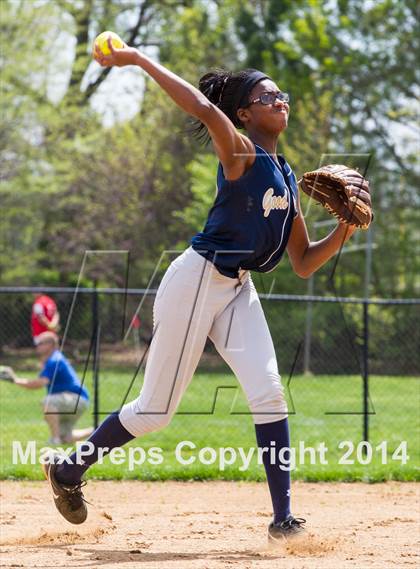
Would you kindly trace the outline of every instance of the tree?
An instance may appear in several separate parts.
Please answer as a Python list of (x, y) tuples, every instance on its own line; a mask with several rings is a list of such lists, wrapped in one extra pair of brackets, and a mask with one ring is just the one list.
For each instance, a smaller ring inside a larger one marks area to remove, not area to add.
[[(370, 3), (353, 0), (336, 2), (271, 0), (260, 1), (146, 0), (132, 4), (122, 0), (53, 0), (44, 3), (2, 2), (2, 77), (2, 110), (4, 119), (0, 129), (0, 150), (4, 168), (0, 190), (5, 207), (0, 232), (3, 243), (10, 242), (13, 250), (0, 257), (2, 282), (69, 282), (75, 279), (84, 249), (130, 247), (134, 264), (133, 282), (145, 282), (162, 250), (187, 243), (192, 233), (201, 229), (206, 209), (213, 199), (214, 159), (210, 157), (211, 148), (201, 148), (189, 138), (186, 118), (153, 81), (146, 77), (139, 112), (124, 125), (114, 124), (105, 128), (96, 107), (100, 94), (114, 86), (123, 75), (120, 69), (104, 70), (90, 63), (91, 41), (100, 30), (113, 29), (134, 46), (154, 51), (153, 56), (195, 84), (202, 73), (215, 66), (233, 69), (250, 66), (263, 68), (292, 98), (290, 123), (280, 142), (280, 148), (298, 175), (319, 165), (321, 153), (376, 152), (370, 170), (376, 214), (375, 235), (374, 293), (385, 295), (416, 293), (416, 268), (413, 262), (417, 236), (418, 216), (415, 211), (418, 170), (415, 160), (415, 58), (418, 51), (414, 2), (390, 0)], [(341, 259), (340, 292), (344, 294), (363, 290), (363, 261), (361, 254)], [(306, 284), (295, 280), (286, 263), (263, 281), (274, 277), (281, 288), (303, 291)], [(316, 279), (324, 291), (329, 272), (328, 266)], [(319, 209), (311, 208), (307, 223), (326, 215)]]

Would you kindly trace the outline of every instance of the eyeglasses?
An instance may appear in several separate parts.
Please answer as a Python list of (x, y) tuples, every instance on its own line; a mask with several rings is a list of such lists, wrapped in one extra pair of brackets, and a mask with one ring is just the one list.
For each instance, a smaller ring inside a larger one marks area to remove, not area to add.
[(255, 103), (259, 102), (263, 105), (272, 105), (277, 100), (287, 103), (289, 104), (290, 98), (288, 93), (280, 92), (275, 93), (273, 92), (264, 92), (258, 98), (253, 100), (249, 102), (248, 106)]

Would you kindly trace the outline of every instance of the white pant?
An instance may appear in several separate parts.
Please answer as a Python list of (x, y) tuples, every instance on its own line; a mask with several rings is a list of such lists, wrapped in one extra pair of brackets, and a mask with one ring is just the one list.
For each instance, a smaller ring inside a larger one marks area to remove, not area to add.
[(274, 347), (258, 295), (248, 271), (241, 271), (238, 280), (221, 275), (213, 265), (192, 249), (188, 249), (171, 263), (160, 284), (154, 304), (154, 334), (148, 355), (143, 386), (138, 398), (122, 407), (119, 417), (122, 424), (135, 437), (160, 429), (169, 424), (194, 373), (202, 355), (207, 337), (211, 339), (217, 350), (238, 378), (246, 395), (255, 423), (259, 424), (277, 421), (286, 418), (287, 407), (278, 371)]

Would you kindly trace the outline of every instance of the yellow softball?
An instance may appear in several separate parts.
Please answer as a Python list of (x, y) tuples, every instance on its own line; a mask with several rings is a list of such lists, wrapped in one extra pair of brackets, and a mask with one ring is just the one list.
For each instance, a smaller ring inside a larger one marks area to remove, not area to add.
[(124, 44), (123, 40), (115, 33), (111, 31), (105, 31), (98, 35), (95, 40), (94, 45), (101, 51), (103, 55), (108, 55), (111, 53), (108, 44), (108, 39), (111, 35), (111, 43), (114, 48), (123, 48)]

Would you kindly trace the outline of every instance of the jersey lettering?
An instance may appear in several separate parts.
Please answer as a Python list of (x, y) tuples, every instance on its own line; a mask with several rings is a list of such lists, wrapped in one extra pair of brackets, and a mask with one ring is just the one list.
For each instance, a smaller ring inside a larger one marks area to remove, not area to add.
[(288, 198), (286, 193), (284, 196), (274, 196), (274, 188), (269, 188), (265, 193), (262, 201), (262, 205), (264, 212), (264, 217), (268, 217), (270, 213), (273, 209), (281, 209), (283, 210), (288, 208)]

